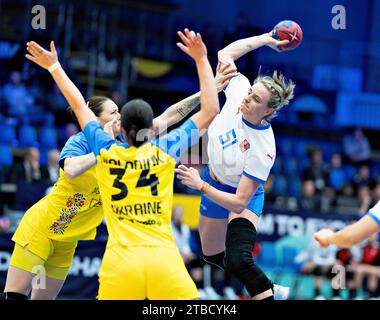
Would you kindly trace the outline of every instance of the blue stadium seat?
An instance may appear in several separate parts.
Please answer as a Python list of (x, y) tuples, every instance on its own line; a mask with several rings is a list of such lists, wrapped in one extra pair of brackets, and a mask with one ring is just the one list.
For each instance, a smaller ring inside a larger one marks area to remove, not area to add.
[(284, 176), (279, 175), (275, 177), (273, 183), (273, 192), (278, 195), (283, 195), (283, 196), (287, 195), (287, 182)]
[(14, 127), (14, 126), (9, 125), (5, 124), (0, 124), (0, 144), (3, 144), (12, 147), (16, 147), (18, 142), (16, 136), (16, 131)]
[(330, 171), (330, 182), (332, 186), (335, 190), (340, 190), (347, 181), (348, 181), (345, 173), (343, 169), (339, 170), (333, 169), (331, 170)]
[(301, 195), (302, 191), (302, 187), (300, 179), (296, 176), (294, 176), (290, 183), (288, 185), (288, 191), (290, 196), (294, 197), (298, 197)]
[(297, 159), (301, 159), (306, 157), (306, 146), (304, 142), (305, 141), (297, 141), (294, 146), (293, 149), (293, 154)]
[(273, 174), (277, 175), (282, 173), (282, 166), (283, 160), (281, 156), (277, 156), (274, 163), (272, 168), (271, 171)]
[(57, 142), (57, 133), (55, 128), (51, 127), (42, 127), (40, 131), (40, 135), (39, 133), (41, 147), (49, 149), (53, 149), (57, 148), (58, 143)]
[(278, 146), (279, 154), (285, 157), (286, 158), (291, 156), (292, 154), (292, 143), (291, 139), (285, 138), (284, 138), (279, 141)]
[(46, 166), (47, 164), (48, 157), (48, 153), (50, 149), (42, 148), (40, 148), (40, 158), (39, 162), (41, 166)]
[(39, 145), (38, 141), (37, 140), (37, 134), (35, 128), (31, 126), (27, 125), (24, 125), (20, 127), (19, 134), (19, 139), (20, 147), (28, 148), (29, 147), (38, 147)]
[(7, 167), (11, 166), (13, 163), (13, 157), (11, 151), (9, 147), (5, 145), (0, 145), (0, 166)]
[(286, 158), (284, 162), (283, 163), (283, 173), (288, 177), (293, 177), (298, 175), (299, 173), (297, 162), (293, 157), (289, 158)]
[(351, 181), (353, 177), (354, 177), (357, 172), (357, 169), (352, 165), (344, 165), (343, 168), (345, 173), (346, 179), (347, 181)]

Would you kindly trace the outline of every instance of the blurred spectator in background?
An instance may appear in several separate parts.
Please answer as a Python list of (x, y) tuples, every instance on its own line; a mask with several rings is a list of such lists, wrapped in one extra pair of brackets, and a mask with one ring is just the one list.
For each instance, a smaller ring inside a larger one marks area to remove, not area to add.
[(7, 116), (15, 118), (21, 122), (26, 120), (29, 109), (33, 106), (34, 100), (32, 96), (22, 81), (21, 73), (18, 71), (11, 71), (9, 82), (4, 85), (2, 92), (2, 97), (6, 105), (7, 109)]
[(336, 192), (333, 187), (327, 186), (324, 190), (322, 195), (321, 196), (320, 210), (324, 213), (333, 212), (335, 208), (336, 204)]
[(338, 267), (332, 276), (337, 278), (332, 280), (333, 296), (335, 299), (340, 297), (340, 290), (347, 287), (349, 291), (349, 299), (353, 299), (356, 297), (358, 288), (356, 278), (355, 280), (356, 272), (356, 268), (360, 261), (361, 260), (362, 252), (360, 247), (356, 245), (349, 248), (340, 248), (337, 252), (336, 257), (337, 259), (336, 264), (339, 265), (344, 266), (345, 270), (344, 277), (345, 283), (342, 283), (339, 278), (340, 275), (338, 274), (339, 270)]
[[(27, 87), (22, 81), (21, 73), (18, 71), (12, 71), (10, 75), (10, 81), (4, 85), (2, 92), (3, 99), (6, 105), (8, 117), (13, 118), (20, 124), (36, 124), (50, 126), (54, 125), (54, 114), (44, 111), (42, 106), (36, 105), (36, 100), (33, 96), (31, 88)], [(35, 92), (36, 96), (37, 92)]]
[(48, 152), (48, 159), (47, 164), (45, 169), (48, 175), (48, 179), (51, 184), (53, 184), (58, 180), (59, 176), (59, 170), (60, 168), (58, 163), (60, 154), (60, 151), (57, 149), (53, 149)]
[(12, 170), (10, 180), (11, 183), (30, 183), (35, 181), (39, 181), (44, 178), (47, 178), (47, 174), (45, 170), (42, 176), (39, 160), (40, 160), (40, 151), (36, 148), (30, 148), (25, 155), (23, 162), (15, 164)]
[(326, 299), (321, 294), (321, 288), (324, 280), (330, 280), (332, 276), (332, 268), (336, 262), (336, 254), (338, 250), (338, 246), (330, 246), (327, 248), (322, 248), (313, 240), (311, 240), (307, 248), (299, 253), (295, 259), (296, 264), (301, 264), (301, 268), (300, 273), (310, 275), (310, 274), (315, 276), (314, 280), (315, 290), (315, 299), (317, 300)]
[(358, 194), (358, 198), (360, 202), (360, 206), (358, 212), (359, 214), (363, 215), (367, 213), (371, 205), (372, 201), (370, 188), (366, 185), (363, 185), (359, 187)]
[(202, 286), (203, 274), (202, 266), (204, 265), (203, 260), (201, 255), (198, 256), (193, 253), (190, 247), (191, 235), (190, 229), (187, 225), (183, 223), (183, 219), (184, 211), (182, 206), (174, 205), (172, 211), (171, 224), (173, 236), (176, 244), (182, 257), (185, 264), (192, 278), (196, 284), (198, 288)]
[(24, 158), (23, 162), (16, 164), (13, 168), (11, 175), (11, 182), (16, 184), (17, 188), (16, 195), (15, 193), (14, 209), (18, 211), (24, 212), (35, 203), (45, 196), (45, 191), (50, 183), (48, 179), (49, 175), (46, 168), (40, 168), (39, 160), (40, 158), (40, 153), (38, 149), (34, 148), (29, 148)]
[(380, 185), (378, 182), (378, 185), (377, 183), (372, 191), (372, 200), (371, 207), (373, 207), (376, 203), (380, 201)]
[(1, 216), (0, 214), (0, 234), (2, 233), (6, 233), (10, 227), (11, 226), (11, 222), (9, 218), (5, 216)]
[(353, 133), (347, 135), (343, 140), (343, 146), (345, 155), (351, 163), (358, 166), (369, 163), (371, 155), (371, 150), (370, 145), (367, 138), (359, 127), (354, 129)]
[(331, 160), (329, 168), (329, 178), (330, 184), (335, 191), (340, 192), (345, 182), (346, 182), (345, 173), (342, 166), (342, 156), (338, 153), (334, 153), (331, 158)]
[(176, 244), (185, 263), (185, 265), (189, 265), (189, 264), (195, 257), (191, 250), (189, 245), (190, 235), (190, 230), (187, 225), (183, 223), (183, 216), (184, 212), (182, 206), (173, 206), (172, 213), (172, 219), (171, 223), (173, 235)]
[(370, 170), (368, 165), (361, 165), (358, 171), (354, 176), (352, 180), (352, 183), (355, 191), (358, 192), (359, 188), (362, 186), (367, 186), (371, 188), (375, 186), (375, 182), (371, 177), (371, 175)]
[(379, 244), (377, 238), (379, 234), (375, 233), (368, 239), (365, 245), (362, 250), (362, 257), (360, 262), (355, 268), (355, 280), (357, 288), (363, 287), (364, 281), (366, 279), (366, 290), (370, 298), (378, 297), (380, 294), (379, 280), (380, 274), (380, 251)]
[(316, 190), (314, 181), (309, 179), (302, 182), (302, 193), (298, 200), (298, 206), (299, 210), (307, 210), (316, 211), (320, 210), (320, 205), (321, 201), (320, 196), (316, 194)]
[(356, 195), (354, 189), (350, 183), (347, 183), (343, 186), (341, 194), (337, 196), (336, 203), (336, 211), (337, 213), (348, 214), (358, 214), (358, 208), (360, 207), (360, 203), (359, 199)]
[(310, 158), (310, 165), (304, 170), (303, 175), (303, 180), (310, 180), (314, 181), (316, 192), (320, 194), (327, 185), (329, 185), (329, 171), (327, 165), (323, 161), (323, 155), (320, 149), (315, 149), (311, 151)]

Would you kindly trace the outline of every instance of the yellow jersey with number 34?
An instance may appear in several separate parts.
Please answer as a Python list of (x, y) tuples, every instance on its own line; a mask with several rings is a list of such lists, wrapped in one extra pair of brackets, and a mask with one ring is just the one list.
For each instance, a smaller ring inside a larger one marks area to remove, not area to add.
[(198, 129), (192, 120), (187, 120), (183, 125), (164, 136), (146, 143), (137, 148), (129, 147), (125, 144), (115, 142), (103, 130), (97, 122), (89, 122), (83, 131), (92, 150), (97, 156), (97, 178), (109, 235), (108, 246), (118, 244), (128, 246), (158, 246), (175, 247), (170, 224), (172, 208), (174, 173), (175, 165), (182, 153), (199, 140)]

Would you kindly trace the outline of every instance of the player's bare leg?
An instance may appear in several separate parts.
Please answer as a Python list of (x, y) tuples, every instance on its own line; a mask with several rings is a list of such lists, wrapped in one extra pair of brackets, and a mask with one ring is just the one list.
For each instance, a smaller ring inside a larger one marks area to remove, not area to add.
[(202, 247), (202, 251), (205, 256), (212, 256), (221, 253), (225, 251), (225, 240), (227, 228), (228, 219), (218, 219), (206, 217), (200, 215), (199, 222), (199, 231), (201, 242)]
[(35, 274), (10, 265), (8, 270), (6, 282), (4, 292), (7, 293), (17, 293), (23, 295), (28, 296), (31, 291), (32, 287), (32, 281)]
[(32, 301), (33, 300), (55, 300), (58, 295), (64, 284), (64, 280), (60, 280), (49, 277), (46, 277), (46, 282), (44, 288), (33, 288), (31, 296)]

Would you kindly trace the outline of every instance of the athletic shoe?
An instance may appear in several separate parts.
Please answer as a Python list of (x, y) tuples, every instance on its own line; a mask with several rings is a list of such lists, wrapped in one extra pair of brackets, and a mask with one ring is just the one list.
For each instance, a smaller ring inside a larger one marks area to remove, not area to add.
[(273, 294), (274, 300), (287, 300), (288, 297), (290, 292), (290, 288), (288, 287), (283, 286), (275, 284), (273, 286)]

